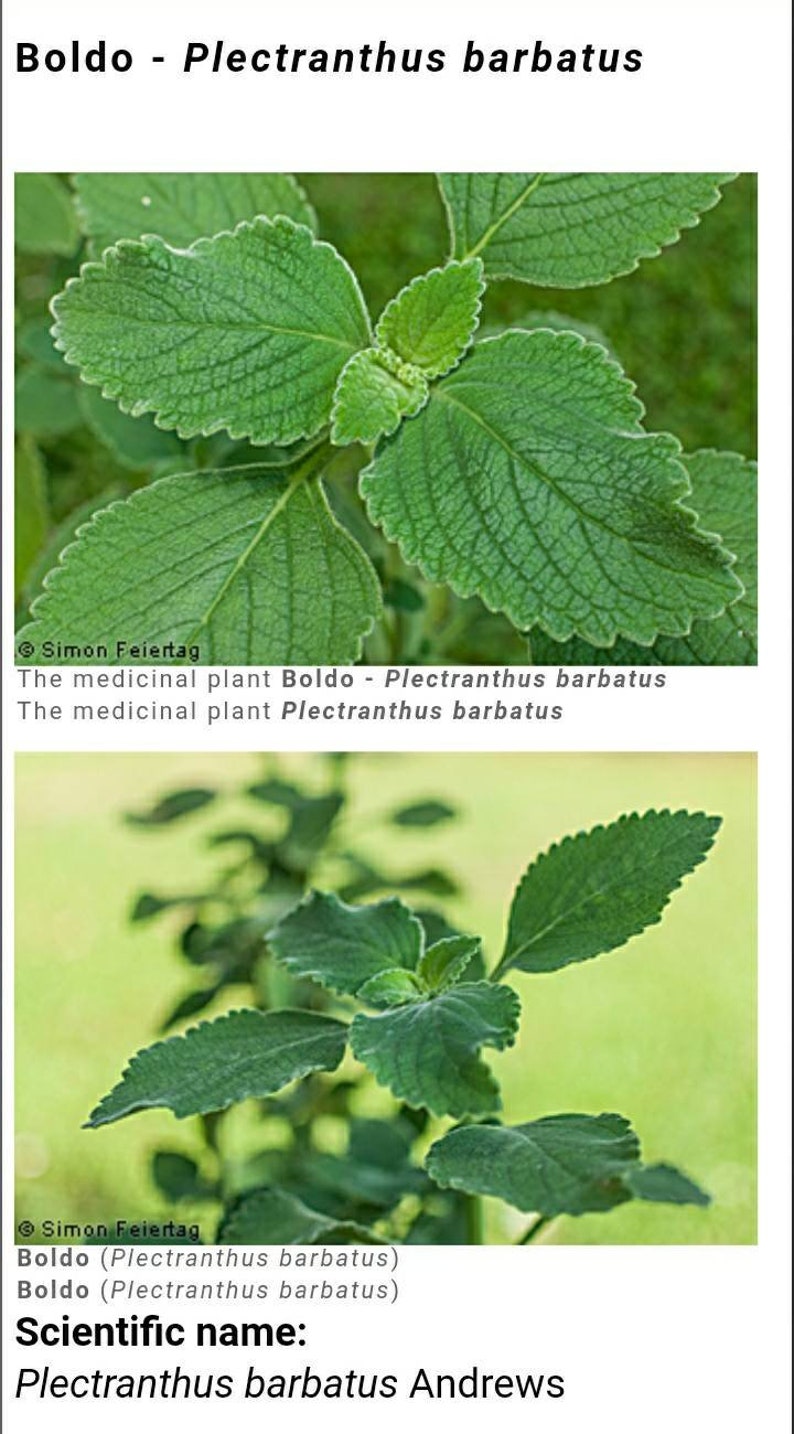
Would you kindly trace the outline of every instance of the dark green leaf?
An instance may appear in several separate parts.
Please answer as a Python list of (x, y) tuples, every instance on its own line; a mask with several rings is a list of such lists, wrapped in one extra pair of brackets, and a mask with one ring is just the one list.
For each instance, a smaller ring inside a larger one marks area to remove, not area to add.
[(87, 1125), (95, 1128), (139, 1110), (160, 1106), (170, 1108), (178, 1118), (223, 1109), (249, 1097), (262, 1097), (274, 1093), (290, 1082), (317, 1070), (333, 1070), (343, 1057), (348, 1031), (344, 1024), (321, 1015), (298, 1011), (261, 1012), (253, 1010), (239, 1010), (192, 1028), (184, 1035), (170, 1038), (136, 1053), (119, 1082), (90, 1115)]
[(661, 810), (621, 816), (616, 822), (565, 838), (537, 858), (521, 880), (512, 903), (504, 953), (498, 969), (501, 974), (513, 968), (531, 972), (548, 972), (617, 948), (650, 925), (657, 923), (673, 892), (681, 885), (682, 879), (706, 858), (722, 820), (699, 812)]
[(278, 959), (294, 974), (316, 980), (331, 990), (344, 994), (355, 994), (367, 980), (386, 971), (401, 967), (409, 971), (415, 969), (423, 949), (423, 934), (421, 925), (402, 902), (395, 898), (362, 907), (348, 906), (332, 894), (312, 892), (269, 933), (269, 943)]
[(516, 994), (507, 987), (484, 982), (459, 985), (442, 994), (373, 1016), (358, 1014), (351, 1027), (351, 1046), (354, 1053), (373, 1073), (378, 1081), (410, 1105), (427, 1108), (434, 1114), (456, 1116), (488, 1114), (500, 1107), (498, 1084), (478, 1054), (483, 1045), (500, 1051), (514, 1042), (520, 1007)]
[(443, 939), (435, 943), (424, 952), (417, 967), (417, 976), (428, 991), (436, 993), (446, 990), (457, 982), (465, 972), (471, 981), (471, 963), (481, 957), (480, 938), (461, 935)]
[(189, 788), (170, 793), (162, 798), (148, 811), (136, 814), (130, 813), (125, 818), (128, 823), (141, 826), (158, 826), (168, 824), (180, 818), (202, 809), (212, 802), (216, 796), (215, 790), (204, 788)]
[(357, 995), (359, 1000), (378, 1009), (386, 1009), (421, 999), (423, 994), (423, 989), (413, 972), (402, 969), (390, 969), (372, 976), (359, 988)]
[(626, 1178), (626, 1183), (634, 1198), (660, 1203), (683, 1204), (694, 1204), (706, 1208), (711, 1202), (710, 1196), (679, 1170), (667, 1164), (659, 1164), (632, 1170)]
[(214, 1198), (216, 1193), (215, 1188), (202, 1176), (196, 1161), (177, 1152), (165, 1151), (156, 1151), (152, 1158), (152, 1177), (159, 1190), (171, 1201), (200, 1201)]
[(224, 1217), (218, 1230), (217, 1244), (331, 1244), (380, 1243), (371, 1231), (354, 1223), (337, 1221), (307, 1207), (302, 1201), (282, 1190), (264, 1189), (242, 1196)]
[(14, 461), (14, 586), (17, 599), (23, 592), (32, 566), (47, 534), (50, 520), (46, 473), (42, 456), (34, 441), (24, 434), (15, 444)]

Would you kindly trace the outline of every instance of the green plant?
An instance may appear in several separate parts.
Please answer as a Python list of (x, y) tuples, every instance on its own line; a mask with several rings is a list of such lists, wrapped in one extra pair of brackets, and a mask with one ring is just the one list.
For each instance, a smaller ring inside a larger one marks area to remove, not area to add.
[[(502, 1052), (514, 1044), (522, 1006), (507, 978), (513, 973), (550, 973), (618, 948), (656, 922), (683, 878), (708, 856), (721, 820), (701, 813), (663, 810), (631, 815), (564, 839), (531, 862), (513, 894), (502, 957), (488, 970), (479, 937), (455, 930), (437, 916), (414, 912), (396, 896), (361, 905), (315, 888), (270, 923), (264, 914), (251, 922), (274, 978), (264, 1008), (237, 1009), (141, 1050), (87, 1120), (95, 1128), (155, 1105), (202, 1119), (218, 1157), (217, 1115), (251, 1096), (282, 1123), (281, 1139), (253, 1159), (242, 1182), (230, 1189), (220, 1167), (211, 1181), (194, 1161), (160, 1152), (160, 1182), (174, 1197), (219, 1199), (224, 1203), (217, 1238), (221, 1242), (273, 1243), (378, 1240), (414, 1243), (468, 1243), (482, 1240), (482, 1198), (495, 1197), (534, 1217), (518, 1243), (533, 1240), (549, 1219), (611, 1209), (631, 1199), (707, 1206), (710, 1197), (671, 1164), (642, 1162), (639, 1141), (624, 1116), (565, 1112), (504, 1126), (498, 1082), (482, 1058), (483, 1047)], [(373, 1079), (390, 1093), (390, 1105), (377, 1117), (359, 1115), (354, 1096)], [(323, 1149), (322, 1126), (328, 1114), (340, 1120), (347, 1136), (342, 1150)], [(408, 822), (436, 818), (436, 803), (407, 807)]]
[[(91, 425), (128, 465), (150, 460), (149, 479), (122, 502), (83, 511), (54, 544), (62, 556), (30, 607), (21, 654), (32, 661), (128, 661), (131, 641), (140, 646), (138, 661), (284, 663), (463, 660), (747, 663), (755, 661), (755, 467), (739, 455), (707, 449), (685, 457), (671, 435), (644, 431), (642, 408), (608, 341), (584, 321), (533, 309), (512, 327), (480, 327), (482, 302), (503, 281), (573, 290), (608, 283), (660, 252), (715, 205), (730, 175), (447, 175), (438, 176), (449, 232), (450, 258), (404, 285), (373, 324), (355, 274), (334, 246), (317, 239), (315, 213), (296, 181), (281, 175), (85, 175), (76, 177), (77, 215), (92, 256), (53, 301), (55, 347), (86, 381), (75, 398), (57, 354), (53, 372), (21, 376), (81, 405)], [(41, 489), (30, 444), (20, 447), (18, 469), (25, 494)], [(26, 553), (41, 540), (41, 507), (30, 499), (21, 549)], [(23, 391), (23, 400), (58, 416), (54, 398)]]

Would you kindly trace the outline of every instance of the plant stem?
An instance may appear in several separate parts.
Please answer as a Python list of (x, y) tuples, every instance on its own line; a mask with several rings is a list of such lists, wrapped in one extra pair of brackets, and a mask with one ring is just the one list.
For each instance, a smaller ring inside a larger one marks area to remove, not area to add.
[(524, 1235), (515, 1242), (517, 1246), (525, 1245), (535, 1241), (542, 1230), (551, 1223), (553, 1217), (538, 1216), (528, 1228)]
[(482, 1202), (478, 1196), (470, 1195), (466, 1197), (465, 1210), (467, 1244), (480, 1246), (483, 1242), (483, 1211)]

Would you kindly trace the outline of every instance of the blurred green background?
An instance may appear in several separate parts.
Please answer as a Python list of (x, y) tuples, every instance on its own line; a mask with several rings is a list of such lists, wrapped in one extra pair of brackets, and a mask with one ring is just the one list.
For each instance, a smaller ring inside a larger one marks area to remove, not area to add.
[[(735, 450), (752, 459), (756, 451), (756, 180), (745, 174), (726, 186), (720, 203), (659, 257), (643, 262), (635, 272), (602, 287), (559, 291), (506, 282), (492, 284), (484, 302), (483, 326), (539, 321), (538, 312), (553, 310), (600, 329), (635, 383), (647, 410), (648, 428), (675, 432), (687, 452), (704, 447)], [(16, 429), (17, 433), (16, 548), (17, 592), (21, 618), (76, 527), (96, 509), (165, 473), (233, 461), (234, 446), (221, 436), (186, 446), (145, 419), (127, 420), (81, 380), (51, 344), (49, 304), (87, 256), (74, 217), (68, 176), (51, 176), (58, 238), (47, 247), (47, 235), (23, 242), (16, 259)], [(432, 174), (307, 174), (300, 177), (318, 213), (321, 235), (336, 244), (358, 274), (373, 315), (411, 278), (446, 259), (448, 248), (446, 221)]]
[[(507, 909), (516, 881), (536, 853), (564, 834), (649, 806), (702, 808), (725, 818), (714, 851), (672, 900), (661, 923), (613, 954), (546, 976), (516, 976), (524, 1011), (518, 1048), (488, 1058), (503, 1084), (507, 1120), (524, 1120), (564, 1110), (619, 1110), (631, 1119), (642, 1139), (645, 1158), (679, 1163), (713, 1194), (710, 1210), (629, 1204), (606, 1215), (559, 1221), (550, 1236), (557, 1243), (749, 1243), (755, 1240), (755, 759), (749, 754), (688, 754), (379, 754), (354, 757), (348, 768), (351, 833), (360, 828), (359, 848), (401, 870), (417, 863), (443, 865), (459, 878), (463, 892), (446, 907), (455, 923), (484, 934), (490, 960), (498, 954)], [(142, 890), (194, 889), (218, 864), (205, 839), (218, 823), (214, 807), (172, 827), (142, 830), (123, 825), (123, 813), (139, 810), (173, 787), (212, 784), (232, 794), (223, 817), (252, 816), (250, 800), (235, 794), (269, 769), (266, 756), (167, 754), (26, 754), (17, 758), (16, 916), (17, 1219), (95, 1220), (173, 1216), (148, 1179), (148, 1157), (164, 1142), (189, 1154), (196, 1148), (191, 1124), (154, 1110), (100, 1131), (79, 1128), (90, 1109), (115, 1081), (131, 1052), (152, 1040), (165, 1007), (184, 989), (184, 969), (171, 947), (177, 916), (148, 927), (127, 922), (132, 899)], [(459, 809), (460, 819), (439, 830), (384, 830), (376, 818), (399, 804), (425, 797), (443, 798)], [(487, 1230), (492, 1240), (513, 1239), (527, 1221), (491, 1201)], [(320, 781), (318, 757), (280, 755), (278, 772)], [(240, 1108), (240, 1140), (251, 1114)]]

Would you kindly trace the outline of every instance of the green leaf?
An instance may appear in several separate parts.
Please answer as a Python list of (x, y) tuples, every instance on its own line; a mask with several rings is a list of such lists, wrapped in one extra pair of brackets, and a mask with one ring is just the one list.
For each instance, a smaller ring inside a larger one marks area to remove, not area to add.
[(311, 1012), (238, 1010), (191, 1028), (186, 1033), (152, 1045), (133, 1056), (120, 1081), (92, 1112), (86, 1124), (96, 1128), (137, 1111), (154, 1107), (168, 1107), (178, 1118), (220, 1110), (249, 1097), (263, 1097), (312, 1072), (333, 1070), (342, 1059), (349, 1029), (341, 1022)]
[(371, 978), (399, 967), (409, 972), (415, 968), (423, 949), (423, 931), (420, 923), (400, 900), (395, 898), (360, 907), (347, 905), (334, 895), (313, 891), (268, 934), (268, 941), (277, 958), (296, 976), (311, 978), (339, 994), (355, 994)]
[(350, 1030), (352, 1052), (372, 1071), (379, 1083), (388, 1086), (395, 1096), (412, 1106), (426, 1108), (434, 1114), (458, 1117), (489, 1114), (500, 1107), (500, 1095), (495, 1079), (477, 1053), (484, 1045), (501, 1051), (514, 1042), (520, 1010), (519, 998), (508, 987), (481, 982), (458, 985), (442, 994), (374, 1016), (360, 1014), (355, 1017)]
[(376, 343), (422, 371), (428, 379), (439, 377), (454, 368), (471, 344), (479, 319), (481, 296), (485, 288), (482, 263), (477, 259), (463, 263), (453, 262), (413, 279), (385, 308), (376, 326)]
[(28, 575), (48, 532), (50, 518), (45, 466), (40, 452), (30, 436), (22, 436), (15, 445), (14, 462), (14, 569), (15, 595), (17, 599), (24, 590)]
[(403, 417), (413, 415), (426, 403), (429, 393), (427, 381), (418, 369), (383, 350), (369, 348), (356, 354), (347, 362), (338, 379), (331, 412), (331, 438), (333, 443), (342, 446), (353, 442), (372, 443), (379, 437), (394, 432)]
[(16, 377), (14, 399), (15, 425), (18, 432), (28, 432), (42, 439), (54, 438), (70, 432), (80, 425), (82, 418), (76, 388), (68, 373), (58, 374), (50, 370), (32, 365), (21, 370)]
[(492, 610), (505, 612), (519, 629), (538, 623), (559, 641), (575, 633), (598, 643), (610, 643), (619, 632), (641, 642), (688, 631), (694, 616), (718, 616), (742, 591), (729, 568), (730, 559), (713, 536), (697, 531), (695, 517), (684, 504), (689, 487), (675, 438), (643, 433), (641, 408), (627, 379), (602, 350), (572, 333), (512, 331), (478, 344), (455, 372), (438, 383), (425, 409), (382, 445), (360, 478), (370, 517), (432, 581), (449, 583), (463, 597), (476, 592)]
[(661, 920), (661, 913), (685, 876), (703, 861), (710, 850), (722, 819), (688, 811), (652, 811), (623, 815), (614, 823), (570, 836), (550, 848), (531, 864), (516, 890), (510, 913), (505, 949), (497, 972), (513, 969), (546, 973), (620, 947), (633, 936)]
[(479, 938), (463, 935), (441, 939), (429, 947), (422, 956), (417, 967), (417, 977), (429, 992), (438, 993), (446, 990), (457, 982), (467, 970), (470, 978), (472, 974), (470, 969), (472, 961), (481, 965), (481, 943)]
[(457, 815), (456, 810), (443, 801), (429, 800), (410, 804), (400, 808), (393, 813), (390, 819), (397, 827), (420, 828), (435, 826), (453, 818)]
[(422, 998), (423, 989), (413, 972), (402, 969), (390, 969), (370, 977), (357, 991), (358, 999), (377, 1008), (384, 1009), (402, 1005), (408, 1002)]
[(328, 421), (336, 379), (352, 353), (369, 343), (369, 321), (355, 276), (337, 252), (290, 219), (258, 219), (183, 249), (174, 249), (157, 237), (121, 242), (105, 252), (100, 262), (86, 264), (53, 301), (56, 345), (85, 378), (134, 417), (151, 411), (160, 427), (176, 429), (183, 438), (222, 430), (259, 444), (286, 444), (319, 431)]
[(589, 1115), (561, 1114), (516, 1126), (479, 1125), (454, 1129), (431, 1147), (426, 1160), (426, 1170), (439, 1185), (475, 1194), (497, 1197), (523, 1211), (551, 1217), (562, 1214), (579, 1215), (589, 1212), (605, 1211), (632, 1198), (622, 1182), (625, 1172), (640, 1165), (640, 1144), (628, 1121), (616, 1114)]
[(607, 1211), (635, 1197), (674, 1203), (708, 1204), (708, 1197), (692, 1182), (671, 1167), (643, 1167), (640, 1162), (640, 1144), (627, 1119), (612, 1113), (599, 1115), (560, 1114), (513, 1127), (482, 1125), (455, 1128), (432, 1146), (425, 1162), (429, 1174), (442, 1187), (499, 1198), (523, 1211), (551, 1217)]
[(131, 813), (126, 816), (127, 823), (142, 826), (158, 826), (170, 823), (204, 808), (214, 800), (217, 794), (214, 789), (200, 788), (186, 788), (168, 794), (156, 802), (153, 807), (142, 813)]
[(629, 1173), (625, 1182), (632, 1195), (636, 1198), (659, 1203), (684, 1204), (694, 1204), (706, 1208), (711, 1202), (710, 1196), (679, 1170), (667, 1164), (658, 1164), (651, 1166), (643, 1166)]
[(224, 1216), (217, 1235), (217, 1244), (325, 1244), (380, 1243), (370, 1230), (353, 1222), (337, 1221), (309, 1208), (295, 1196), (276, 1188), (258, 1190), (243, 1196)]
[(240, 221), (283, 215), (316, 231), (316, 216), (296, 180), (287, 174), (182, 173), (85, 173), (74, 176), (78, 213), (95, 252), (100, 252), (120, 239), (134, 239), (154, 233), (176, 248), (186, 248), (198, 238), (234, 229)]
[(169, 661), (173, 658), (116, 651), (116, 643), (198, 645), (202, 662), (277, 665), (285, 663), (346, 663), (359, 657), (362, 639), (380, 612), (380, 599), (376, 576), (365, 554), (331, 516), (320, 480), (295, 482), (270, 470), (245, 469), (164, 478), (97, 514), (65, 552), (32, 608), (33, 621), (22, 634), (36, 645), (50, 639), (82, 645), (107, 643), (109, 664)]
[(159, 1190), (171, 1201), (205, 1201), (215, 1197), (217, 1191), (201, 1174), (196, 1161), (177, 1152), (167, 1151), (156, 1151), (152, 1158), (152, 1177)]
[(327, 841), (336, 820), (344, 805), (345, 799), (341, 792), (330, 792), (316, 797), (302, 797), (292, 805), (288, 830), (281, 845), (288, 859), (292, 861), (305, 862), (318, 853)]
[(69, 194), (59, 180), (47, 173), (17, 173), (15, 178), (14, 221), (16, 247), (24, 253), (72, 255), (79, 239), (79, 229)]
[(715, 205), (720, 197), (719, 186), (733, 179), (732, 174), (608, 173), (440, 174), (439, 181), (449, 221), (453, 255), (461, 260), (482, 255), (488, 278), (514, 278), (537, 285), (573, 288), (602, 283), (635, 269), (642, 258), (653, 257), (680, 238), (681, 230), (697, 224), (701, 214)]
[(94, 434), (124, 467), (135, 470), (155, 465), (184, 456), (184, 450), (176, 436), (158, 428), (149, 416), (133, 418), (123, 412), (111, 401), (106, 399), (96, 390), (83, 385), (78, 392), (79, 405), (85, 421)]
[(575, 640), (557, 645), (540, 632), (530, 634), (532, 659), (537, 664), (704, 665), (754, 665), (757, 657), (757, 464), (733, 453), (701, 450), (684, 459), (693, 489), (688, 501), (697, 510), (701, 527), (719, 534), (725, 547), (737, 556), (734, 572), (744, 588), (744, 594), (717, 619), (693, 622), (689, 635), (678, 638), (658, 638), (650, 648), (619, 641), (611, 648), (599, 649)]

